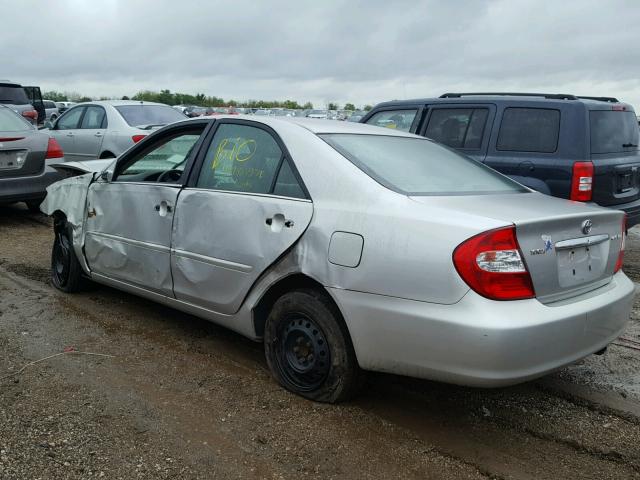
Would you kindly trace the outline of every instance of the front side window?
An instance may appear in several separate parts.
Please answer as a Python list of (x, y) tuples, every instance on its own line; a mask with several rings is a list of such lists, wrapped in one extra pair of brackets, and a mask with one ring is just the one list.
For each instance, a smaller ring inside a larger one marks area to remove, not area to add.
[(467, 108), (454, 108), (450, 109), (434, 109), (431, 114), (425, 136), (433, 140), (453, 148), (478, 149), (481, 147), (484, 130), (488, 114), (488, 109), (484, 108), (473, 109)]
[(551, 153), (556, 151), (558, 143), (560, 120), (560, 111), (555, 109), (523, 108), (510, 107), (504, 110), (497, 143), (497, 150), (508, 151)]
[(100, 129), (106, 127), (106, 115), (105, 111), (102, 107), (96, 106), (88, 106), (82, 121), (81, 128), (84, 129)]
[(392, 190), (407, 195), (470, 195), (527, 192), (524, 187), (478, 162), (455, 152), (427, 139), (384, 135), (325, 134), (320, 136), (340, 153), (364, 172), (379, 183)]
[(368, 119), (366, 123), (372, 125), (405, 131), (409, 132), (417, 113), (417, 109), (408, 109), (404, 110), (382, 111), (374, 114), (372, 117)]
[(120, 169), (116, 181), (180, 182), (186, 164), (195, 145), (200, 137), (202, 130), (183, 132), (166, 137), (141, 152), (125, 164), (124, 168)]
[(55, 126), (57, 130), (62, 130), (77, 129), (81, 117), (85, 107), (78, 107), (67, 111), (58, 121)]
[(218, 127), (207, 153), (197, 183), (197, 188), (202, 188), (263, 194), (270, 193), (274, 179), (280, 167), (283, 153), (274, 138), (266, 131), (252, 126), (233, 124), (222, 124)]

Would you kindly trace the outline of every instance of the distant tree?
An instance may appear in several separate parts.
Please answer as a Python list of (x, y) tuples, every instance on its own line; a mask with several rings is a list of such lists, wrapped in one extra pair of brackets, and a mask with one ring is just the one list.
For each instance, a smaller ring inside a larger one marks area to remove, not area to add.
[(338, 110), (339, 108), (339, 107), (336, 103), (330, 102), (328, 104), (328, 109), (331, 110)]
[(365, 105), (363, 109), (365, 111), (370, 111), (373, 107), (370, 105)]
[(57, 102), (64, 101), (68, 101), (67, 95), (64, 93), (56, 91), (46, 91), (42, 93), (43, 99), (51, 100), (52, 101)]
[(120, 99), (123, 100), (129, 100), (131, 99), (127, 96), (125, 95)]
[(311, 102), (307, 102), (301, 107), (304, 109), (312, 109), (314, 108), (312, 103)]
[(355, 111), (356, 109), (355, 105), (351, 103), (346, 103), (344, 107), (344, 110)]

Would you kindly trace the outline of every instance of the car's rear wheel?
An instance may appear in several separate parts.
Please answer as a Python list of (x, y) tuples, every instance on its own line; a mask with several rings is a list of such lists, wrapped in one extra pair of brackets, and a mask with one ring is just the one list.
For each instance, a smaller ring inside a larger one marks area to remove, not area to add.
[(66, 222), (62, 223), (57, 223), (54, 228), (55, 234), (55, 238), (52, 250), (51, 261), (51, 279), (53, 286), (62, 291), (69, 293), (77, 292), (83, 290), (87, 285), (89, 281), (84, 275), (72, 245), (70, 226)]
[(264, 343), (267, 362), (274, 377), (285, 388), (306, 398), (317, 401), (333, 403), (347, 400), (357, 392), (362, 374), (359, 368), (347, 329), (337, 308), (324, 293), (314, 290), (299, 290), (284, 294), (275, 302), (265, 325)]
[(39, 199), (41, 200), (29, 201), (25, 202), (30, 213), (40, 213), (40, 204), (42, 203), (42, 199)]

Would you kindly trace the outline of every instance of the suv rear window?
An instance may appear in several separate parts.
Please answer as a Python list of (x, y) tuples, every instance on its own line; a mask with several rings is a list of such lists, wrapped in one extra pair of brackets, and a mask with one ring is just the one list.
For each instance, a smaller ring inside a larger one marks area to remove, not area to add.
[(434, 109), (431, 114), (425, 136), (438, 142), (454, 148), (475, 149), (480, 149), (484, 130), (488, 114), (488, 109), (484, 108), (474, 109), (466, 108), (456, 108), (454, 109)]
[(26, 121), (22, 117), (11, 110), (7, 107), (0, 107), (0, 132), (16, 132), (21, 131), (30, 130), (34, 129), (33, 125)]
[(417, 113), (417, 109), (408, 109), (406, 110), (397, 110), (383, 111), (376, 113), (370, 118), (368, 119), (366, 123), (372, 125), (400, 130), (408, 132), (410, 130)]
[(163, 105), (137, 105), (126, 105), (116, 106), (115, 108), (129, 125), (133, 127), (152, 126), (161, 126), (181, 120), (185, 120), (185, 115), (179, 112), (175, 109), (171, 107)]
[(394, 191), (407, 195), (473, 195), (497, 193), (518, 193), (528, 191), (515, 182), (478, 162), (435, 143), (427, 139), (384, 135), (326, 134), (320, 136), (335, 149), (378, 183)]
[(13, 104), (18, 105), (29, 104), (30, 102), (24, 90), (21, 86), (17, 85), (0, 84), (0, 103), (7, 104)]
[(627, 151), (638, 150), (639, 138), (639, 130), (637, 120), (635, 114), (630, 111), (590, 111), (591, 154), (615, 153)]
[(527, 108), (511, 107), (504, 110), (497, 143), (497, 150), (548, 153), (556, 152), (559, 134), (560, 116), (560, 111), (553, 109)]

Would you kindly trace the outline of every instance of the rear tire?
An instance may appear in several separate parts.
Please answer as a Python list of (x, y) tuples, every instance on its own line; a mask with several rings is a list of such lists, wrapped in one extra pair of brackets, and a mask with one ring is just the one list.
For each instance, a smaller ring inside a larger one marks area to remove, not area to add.
[(54, 228), (55, 236), (51, 258), (51, 281), (54, 287), (66, 293), (72, 293), (80, 291), (86, 288), (89, 282), (84, 273), (76, 256), (71, 239), (71, 227), (65, 221), (60, 225), (57, 220)]
[(314, 401), (333, 403), (344, 401), (354, 396), (361, 385), (362, 373), (358, 365), (348, 332), (340, 314), (336, 307), (325, 294), (316, 290), (306, 289), (286, 293), (276, 301), (266, 321), (264, 339), (265, 355), (273, 377), (287, 390)]
[(40, 204), (42, 203), (42, 199), (33, 201), (35, 200), (25, 202), (28, 209), (30, 213), (41, 213), (40, 208)]

